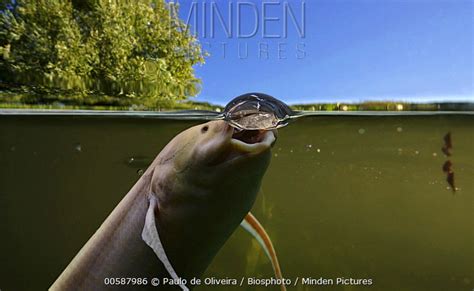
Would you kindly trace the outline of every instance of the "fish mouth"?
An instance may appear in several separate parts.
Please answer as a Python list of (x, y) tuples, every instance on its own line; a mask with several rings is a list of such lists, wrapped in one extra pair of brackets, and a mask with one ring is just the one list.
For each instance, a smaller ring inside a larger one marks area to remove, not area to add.
[(233, 129), (229, 144), (231, 144), (225, 155), (225, 162), (222, 164), (235, 164), (253, 157), (257, 157), (271, 148), (276, 141), (277, 135), (277, 130), (243, 130)]
[(277, 130), (240, 130), (226, 124), (224, 131), (223, 142), (218, 147), (219, 149), (214, 159), (211, 159), (208, 163), (209, 166), (225, 165), (234, 164), (252, 157), (256, 157), (270, 149), (276, 141), (277, 137)]
[(276, 140), (276, 130), (243, 130), (235, 129), (231, 137), (230, 142), (234, 149), (241, 153), (258, 154), (272, 147)]

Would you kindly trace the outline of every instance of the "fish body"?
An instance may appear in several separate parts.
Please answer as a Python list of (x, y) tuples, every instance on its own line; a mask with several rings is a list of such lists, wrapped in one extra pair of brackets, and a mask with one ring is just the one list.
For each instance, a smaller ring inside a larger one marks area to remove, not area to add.
[[(157, 229), (162, 246), (174, 270), (182, 278), (188, 280), (201, 276), (218, 251), (248, 213), (254, 202), (262, 179), (270, 161), (270, 149), (276, 138), (275, 131), (255, 131), (252, 136), (238, 136), (234, 138), (234, 129), (221, 119), (193, 127), (180, 133), (163, 149), (143, 175), (79, 252), (49, 290), (106, 290), (118, 288), (105, 283), (106, 278), (148, 278), (148, 285), (121, 285), (120, 290), (134, 290), (144, 288), (154, 288), (149, 283), (150, 278), (170, 278), (169, 271), (157, 257), (157, 253), (141, 238), (146, 229), (147, 214), (152, 215), (153, 227)], [(177, 286), (169, 286), (171, 290), (176, 290)]]

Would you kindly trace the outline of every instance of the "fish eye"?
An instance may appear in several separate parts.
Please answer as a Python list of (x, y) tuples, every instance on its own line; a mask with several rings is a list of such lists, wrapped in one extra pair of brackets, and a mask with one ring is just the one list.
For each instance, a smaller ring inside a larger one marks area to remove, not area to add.
[(201, 130), (202, 133), (204, 133), (208, 131), (209, 127), (210, 126), (205, 125), (207, 126), (203, 126)]

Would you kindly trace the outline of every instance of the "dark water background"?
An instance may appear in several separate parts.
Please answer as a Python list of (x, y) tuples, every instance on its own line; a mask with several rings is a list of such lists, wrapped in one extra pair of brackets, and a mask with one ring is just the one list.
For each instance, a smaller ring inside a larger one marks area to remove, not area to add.
[[(332, 116), (306, 117), (279, 131), (279, 138), (273, 150), (273, 159), (265, 177), (253, 211), (268, 231), (278, 253), (284, 276), (293, 280), (297, 277), (328, 278), (370, 278), (374, 281), (372, 287), (350, 286), (297, 286), (294, 290), (473, 290), (474, 283), (474, 115), (440, 115), (430, 116)], [(0, 116), (0, 290), (46, 290), (136, 181), (139, 174), (171, 138), (182, 130), (199, 122), (128, 117), (46, 116)], [(244, 230), (238, 229), (214, 260), (204, 277), (230, 278), (255, 277), (269, 278), (273, 275), (270, 264), (256, 242)], [(453, 143), (452, 162), (458, 192), (452, 193), (441, 167), (448, 158), (442, 152), (443, 136), (451, 131)], [(278, 288), (247, 288), (244, 290), (278, 290)], [(230, 287), (214, 287), (213, 290), (226, 290)], [(212, 287), (201, 287), (196, 290), (206, 290)]]

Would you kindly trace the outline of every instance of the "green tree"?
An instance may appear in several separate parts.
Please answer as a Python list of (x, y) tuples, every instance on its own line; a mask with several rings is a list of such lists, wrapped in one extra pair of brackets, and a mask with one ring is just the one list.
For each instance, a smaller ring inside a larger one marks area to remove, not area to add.
[(203, 55), (199, 44), (186, 28), (185, 24), (177, 17), (177, 5), (161, 0), (137, 0), (131, 1), (109, 0), (18, 0), (13, 2), (2, 1), (0, 7), (0, 79), (10, 84), (27, 85), (30, 89), (43, 92), (63, 92), (55, 96), (64, 101), (92, 104), (96, 102), (102, 102), (101, 95), (113, 96), (113, 103), (122, 105), (139, 104), (150, 106), (163, 105), (198, 94), (200, 81), (194, 75), (193, 65), (203, 63)]

